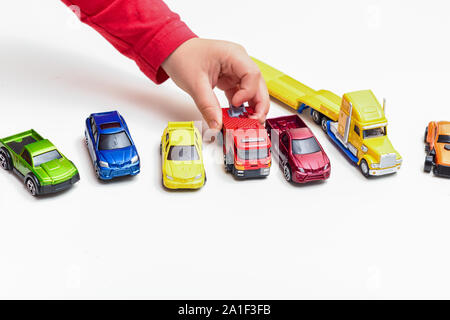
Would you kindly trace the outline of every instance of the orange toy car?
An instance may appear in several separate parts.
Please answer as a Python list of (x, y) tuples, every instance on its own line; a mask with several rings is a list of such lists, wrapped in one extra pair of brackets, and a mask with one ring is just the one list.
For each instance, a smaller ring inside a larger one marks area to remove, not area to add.
[(424, 139), (426, 144), (425, 149), (427, 153), (424, 167), (424, 171), (429, 173), (433, 169), (434, 174), (438, 176), (450, 177), (450, 122), (441, 121), (439, 122), (430, 122), (426, 130)]

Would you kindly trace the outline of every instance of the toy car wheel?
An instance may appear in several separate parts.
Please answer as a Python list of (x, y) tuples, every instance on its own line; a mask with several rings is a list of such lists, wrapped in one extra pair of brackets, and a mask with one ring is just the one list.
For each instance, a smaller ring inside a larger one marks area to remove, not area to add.
[(283, 169), (283, 173), (286, 180), (286, 181), (291, 182), (292, 180), (292, 175), (291, 170), (288, 164), (284, 164)]
[(362, 173), (365, 177), (369, 177), (369, 167), (366, 161), (367, 160), (362, 159), (360, 165), (360, 169)]
[(6, 170), (11, 170), (12, 166), (11, 165), (11, 160), (8, 152), (3, 149), (1, 149), (0, 152), (0, 167)]
[(32, 178), (28, 178), (25, 183), (27, 189), (33, 197), (37, 195), (37, 186), (36, 184)]
[(312, 117), (313, 121), (317, 124), (321, 124), (321, 120), (322, 116), (318, 111), (314, 110), (312, 112)]
[(425, 160), (424, 168), (424, 172), (429, 173), (431, 172), (432, 168), (432, 164), (426, 161)]
[(162, 143), (160, 143), (159, 150), (161, 156), (162, 154)]
[(430, 173), (432, 169), (433, 165), (433, 156), (429, 155), (427, 156), (426, 157), (424, 166), (424, 170), (426, 173)]
[(327, 127), (328, 118), (324, 116), (323, 118), (322, 116), (321, 123), (321, 127), (324, 132), (327, 132), (328, 128)]
[(433, 174), (437, 176), (439, 175), (438, 170), (437, 172), (437, 168), (435, 165), (433, 168)]

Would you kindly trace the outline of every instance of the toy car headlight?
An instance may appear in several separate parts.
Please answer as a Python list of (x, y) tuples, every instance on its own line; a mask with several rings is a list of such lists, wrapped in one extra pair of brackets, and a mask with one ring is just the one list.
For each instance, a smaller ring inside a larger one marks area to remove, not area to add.
[(328, 162), (324, 167), (324, 170), (327, 170), (329, 166)]
[(367, 152), (368, 150), (368, 149), (364, 144), (363, 146), (362, 144), (361, 149), (363, 152)]
[(170, 180), (174, 180), (172, 179), (174, 178), (168, 175), (166, 175), (166, 178)]
[(109, 168), (109, 164), (108, 163), (103, 161), (99, 161), (99, 165), (100, 167)]
[(378, 169), (380, 166), (380, 164), (378, 163), (373, 163), (372, 162), (371, 167), (374, 168)]
[(202, 174), (197, 175), (194, 179), (197, 179), (195, 180), (200, 179), (202, 178)]
[(139, 159), (138, 155), (134, 156), (131, 160), (131, 163), (136, 163)]
[(299, 170), (300, 172), (304, 173), (306, 171), (304, 169), (300, 167)]

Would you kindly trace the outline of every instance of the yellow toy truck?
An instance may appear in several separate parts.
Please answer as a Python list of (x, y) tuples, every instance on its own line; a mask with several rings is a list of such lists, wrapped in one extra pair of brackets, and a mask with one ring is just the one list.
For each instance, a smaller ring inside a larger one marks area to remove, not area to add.
[(315, 123), (320, 124), (322, 128), (331, 139), (348, 157), (354, 163), (360, 167), (362, 173), (365, 177), (372, 176), (378, 176), (395, 173), (400, 169), (402, 161), (400, 154), (395, 150), (387, 136), (387, 120), (385, 116), (384, 109), (370, 90), (357, 91), (344, 94), (342, 98), (327, 90), (315, 90), (305, 85), (258, 60), (254, 59), (261, 71), (266, 82), (270, 95), (281, 101), (301, 113), (306, 109), (310, 108), (312, 118)]

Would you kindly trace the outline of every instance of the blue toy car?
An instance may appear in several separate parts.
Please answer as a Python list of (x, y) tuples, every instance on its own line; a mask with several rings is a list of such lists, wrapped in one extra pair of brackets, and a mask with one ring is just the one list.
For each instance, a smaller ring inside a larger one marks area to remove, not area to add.
[(130, 134), (129, 130), (123, 117), (115, 110), (110, 112), (96, 113), (91, 114), (86, 120), (85, 139), (94, 167), (97, 177), (103, 180), (109, 180), (116, 177), (130, 175), (137, 175), (140, 171), (140, 159)]

